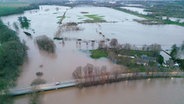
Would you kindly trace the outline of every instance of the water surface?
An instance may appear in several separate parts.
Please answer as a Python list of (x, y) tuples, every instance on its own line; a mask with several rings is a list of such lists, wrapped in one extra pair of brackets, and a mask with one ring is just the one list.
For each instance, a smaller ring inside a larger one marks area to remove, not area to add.
[[(104, 65), (109, 69), (117, 68), (121, 68), (121, 66), (115, 64), (104, 58), (96, 60), (89, 57), (89, 50), (97, 47), (100, 40), (105, 38), (98, 34), (100, 32), (107, 38), (117, 38), (120, 44), (129, 43), (139, 46), (146, 44), (150, 44), (157, 43), (161, 44), (164, 49), (168, 49), (174, 44), (181, 44), (184, 39), (184, 27), (177, 26), (173, 25), (145, 25), (134, 22), (133, 19), (143, 19), (138, 17), (109, 8), (103, 7), (76, 7), (72, 8), (64, 6), (51, 6), (48, 5), (44, 6), (40, 6), (40, 9), (36, 10), (27, 11), (23, 14), (7, 16), (2, 18), (3, 22), (11, 28), (15, 30), (13, 27), (14, 22), (18, 24), (18, 16), (25, 16), (29, 19), (31, 24), (29, 29), (19, 29), (18, 34), (21, 39), (26, 41), (26, 45), (29, 47), (28, 54), (28, 58), (22, 67), (22, 72), (20, 76), (17, 81), (17, 88), (29, 86), (32, 81), (37, 78), (35, 73), (41, 71), (44, 75), (41, 77), (48, 82), (64, 81), (72, 79), (72, 73), (77, 66), (83, 66), (89, 63), (100, 67)], [(87, 88), (81, 89), (73, 88), (62, 90), (47, 92), (42, 94), (42, 100), (41, 98), (43, 104), (58, 104), (58, 102), (69, 104), (92, 104), (96, 103), (101, 104), (111, 104), (115, 102), (117, 104), (123, 104), (121, 103), (130, 104), (134, 103), (141, 104), (156, 104), (180, 104), (184, 103), (182, 98), (183, 94), (183, 79), (177, 79), (173, 80), (167, 79), (156, 79), (149, 82), (147, 80), (124, 82), (119, 83), (101, 86)], [(62, 32), (59, 36), (63, 37), (69, 38), (63, 42), (62, 41), (54, 40), (56, 47), (56, 54), (49, 54), (45, 52), (39, 50), (34, 41), (35, 37), (42, 35), (46, 35), (51, 38), (55, 37), (56, 32), (59, 28), (58, 22), (65, 11), (67, 11), (66, 16), (63, 23), (72, 22), (83, 22), (83, 20), (88, 19), (80, 12), (86, 12), (89, 14), (93, 14), (101, 16), (109, 23), (89, 23), (79, 24), (79, 27), (83, 30), (79, 31)], [(15, 97), (15, 104), (24, 104), (28, 103), (29, 96), (22, 97)], [(32, 34), (32, 38), (26, 36), (22, 31), (27, 31)], [(82, 45), (76, 44), (76, 39), (86, 40), (80, 44)], [(90, 40), (97, 40), (93, 48), (91, 45)], [(89, 42), (88, 46), (85, 42)], [(41, 64), (44, 67), (40, 67)]]

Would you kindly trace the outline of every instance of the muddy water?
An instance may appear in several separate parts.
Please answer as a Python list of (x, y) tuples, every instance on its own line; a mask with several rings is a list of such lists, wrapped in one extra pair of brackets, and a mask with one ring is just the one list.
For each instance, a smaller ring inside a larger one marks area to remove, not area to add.
[[(20, 16), (25, 16), (31, 20), (31, 25), (28, 30), (20, 29), (18, 32), (19, 37), (24, 40), (29, 48), (28, 53), (28, 58), (22, 67), (23, 71), (17, 81), (17, 88), (25, 87), (30, 85), (30, 84), (36, 77), (35, 73), (39, 71), (44, 72), (42, 78), (49, 82), (63, 81), (72, 79), (72, 73), (77, 66), (83, 66), (89, 63), (93, 64), (100, 67), (100, 66), (104, 65), (111, 69), (115, 67), (121, 67), (114, 64), (109, 61), (110, 60), (104, 58), (96, 60), (89, 58), (89, 50), (97, 47), (97, 42), (93, 48), (90, 42), (87, 46), (86, 43), (76, 44), (76, 40), (67, 40), (63, 42), (61, 41), (54, 41), (56, 45), (56, 54), (49, 54), (45, 52), (39, 50), (34, 42), (34, 37), (41, 35), (46, 35), (52, 38), (54, 37), (56, 32), (58, 29), (58, 25), (57, 23), (59, 20), (58, 16), (62, 16), (67, 9), (66, 18), (64, 19), (64, 23), (69, 22), (79, 22), (87, 18), (80, 12), (87, 12), (90, 14), (97, 14), (104, 17), (105, 20), (110, 21), (115, 21), (115, 23), (108, 23), (80, 24), (79, 27), (82, 28), (82, 31), (77, 31), (65, 32), (60, 35), (69, 38), (82, 39), (86, 41), (93, 40), (99, 41), (104, 38), (98, 33), (101, 32), (104, 34), (106, 38), (118, 38), (119, 43), (129, 43), (139, 45), (156, 43), (160, 43), (163, 47), (167, 48), (174, 44), (180, 44), (184, 40), (183, 36), (184, 28), (182, 27), (170, 25), (150, 26), (147, 26), (140, 24), (134, 22), (132, 19), (139, 18), (122, 12), (107, 8), (103, 7), (80, 7), (72, 8), (61, 6), (58, 7), (54, 6), (41, 6), (39, 10), (35, 10), (27, 11), (24, 14), (2, 17), (3, 22), (9, 26), (10, 28), (14, 29), (12, 25), (14, 22), (18, 23), (17, 19)], [(123, 101), (127, 104), (137, 103), (140, 104), (146, 103), (155, 104), (156, 101), (159, 104), (167, 104), (170, 102), (177, 104), (181, 104), (184, 100), (180, 97), (182, 96), (183, 80), (179, 79), (171, 80), (164, 79), (164, 80), (157, 79), (159, 80), (154, 80), (148, 83), (147, 80), (124, 82), (116, 84), (94, 87), (87, 88), (83, 89), (72, 88), (64, 90), (54, 91), (43, 93), (41, 99), (43, 104), (58, 104), (59, 102), (71, 104), (84, 104), (88, 103), (90, 104), (94, 103), (103, 104), (112, 104), (114, 101), (118, 104), (122, 104)], [(27, 104), (29, 99), (29, 95), (24, 97), (19, 97), (15, 98), (15, 104)], [(32, 38), (26, 36), (22, 31), (27, 31), (33, 34)], [(113, 12), (113, 15), (109, 14), (109, 13)], [(44, 67), (40, 67), (41, 64)]]
[[(76, 88), (70, 88), (62, 90), (50, 91), (51, 92), (42, 93), (41, 97), (40, 101), (41, 100), (42, 104), (63, 104), (61, 103), (68, 104), (135, 104), (133, 103), (140, 104), (183, 104), (184, 102), (183, 98), (184, 94), (184, 89), (183, 91), (184, 85), (184, 79), (153, 79), (149, 80), (140, 80), (116, 83), (101, 86), (85, 88), (80, 89)], [(22, 97), (17, 97), (15, 103), (18, 104), (23, 104), (27, 101), (29, 96), (24, 96)]]

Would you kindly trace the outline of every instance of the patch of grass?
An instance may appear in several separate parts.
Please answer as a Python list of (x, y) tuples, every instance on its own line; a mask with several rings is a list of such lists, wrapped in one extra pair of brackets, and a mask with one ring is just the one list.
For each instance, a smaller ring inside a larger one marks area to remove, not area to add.
[(182, 26), (184, 26), (184, 22), (182, 23), (174, 21), (168, 20), (167, 20), (162, 21), (166, 24), (172, 24)]
[(78, 14), (77, 18), (80, 19), (84, 19), (84, 17), (83, 16), (79, 16)]
[(97, 50), (92, 50), (90, 51), (91, 53), (90, 57), (96, 59), (103, 57), (107, 57), (108, 56), (108, 52), (104, 50), (96, 49)]
[(98, 22), (105, 22), (107, 21), (102, 18), (105, 16), (100, 16), (95, 14), (91, 14), (89, 15), (85, 15), (83, 16), (90, 18), (83, 21), (86, 22), (93, 23)]

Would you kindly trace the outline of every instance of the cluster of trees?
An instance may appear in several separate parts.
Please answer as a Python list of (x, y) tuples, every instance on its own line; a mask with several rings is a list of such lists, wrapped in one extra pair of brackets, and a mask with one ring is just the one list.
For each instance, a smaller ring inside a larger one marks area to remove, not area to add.
[(172, 73), (168, 72), (157, 72), (157, 70), (147, 70), (143, 73), (139, 73), (139, 71), (125, 70), (121, 69), (123, 68), (118, 68), (116, 67), (109, 71), (107, 70), (106, 66), (97, 67), (91, 64), (87, 64), (87, 65), (83, 67), (81, 66), (77, 67), (75, 71), (74, 69), (73, 75), (74, 79), (78, 82), (78, 86), (81, 87), (95, 86), (96, 85), (108, 83), (120, 81), (125, 80), (139, 79), (146, 78), (157, 78), (161, 77), (165, 78), (172, 76)]
[(161, 45), (159, 44), (153, 44), (149, 45), (143, 45), (142, 50), (145, 51), (155, 51), (159, 52), (163, 49), (161, 49)]
[(175, 43), (171, 48), (172, 48), (170, 54), (172, 59), (176, 59), (180, 57), (180, 55), (183, 55), (184, 53), (184, 40), (183, 43), (179, 46), (178, 47)]
[[(184, 16), (183, 14), (184, 10), (184, 2), (182, 1), (178, 3), (178, 0), (176, 3), (176, 1), (174, 2), (143, 2), (145, 3), (140, 2), (137, 4), (142, 4), (145, 9), (144, 11), (149, 12), (148, 14), (141, 14), (137, 12), (131, 11), (126, 9), (118, 8), (120, 7), (115, 7), (115, 9), (128, 13), (141, 17), (145, 18), (147, 20), (134, 20), (137, 22), (144, 24), (152, 25), (157, 24), (172, 24), (182, 26), (184, 26), (184, 22), (180, 21)], [(170, 17), (177, 18), (179, 19), (177, 21), (173, 21), (169, 19)], [(164, 17), (168, 17), (166, 19), (162, 18)]]
[[(116, 38), (112, 38), (114, 39), (108, 40), (110, 39), (104, 40), (99, 41), (99, 42), (98, 46), (99, 44), (98, 48), (100, 49), (104, 49), (111, 48), (116, 49), (121, 48), (121, 45), (119, 44), (117, 39)], [(108, 41), (110, 41), (109, 44), (109, 45), (105, 43)]]
[[(10, 87), (14, 86), (15, 83), (14, 82), (18, 76), (21, 70), (19, 68), (20, 65), (22, 65), (26, 55), (28, 54), (26, 52), (27, 48), (24, 41), (23, 43), (22, 43), (16, 34), (17, 33), (11, 30), (0, 21), (0, 83), (0, 93), (4, 93), (6, 94), (7, 89)], [(5, 95), (0, 97), (0, 103), (3, 104), (11, 103), (7, 96)]]
[[(144, 45), (141, 47), (137, 47), (134, 45), (126, 43), (127, 44), (119, 44), (117, 39), (113, 38), (108, 43), (106, 40), (102, 40), (99, 42), (99, 46), (98, 49), (94, 50), (91, 51), (92, 54), (91, 57), (94, 58), (108, 57), (113, 63), (121, 64), (125, 66), (126, 66), (132, 70), (136, 69), (136, 70), (140, 71), (144, 71), (146, 70), (145, 66), (149, 66), (151, 68), (149, 69), (155, 68), (155, 70), (158, 64), (158, 62), (161, 66), (164, 62), (164, 58), (160, 55), (161, 47), (161, 45), (159, 44)], [(144, 57), (144, 58), (142, 57), (143, 55)]]
[(110, 48), (116, 50), (117, 49), (118, 50), (122, 49), (129, 50), (136, 50), (149, 51), (160, 52), (162, 49), (160, 44), (156, 44), (155, 42), (155, 44), (147, 45), (143, 45), (142, 48), (139, 48), (134, 45), (132, 45), (128, 43), (123, 44), (119, 44), (117, 39), (115, 38), (114, 38), (110, 40), (109, 45), (105, 44), (106, 41), (105, 40), (101, 40), (99, 43), (99, 49)]
[(117, 54), (121, 54), (131, 56), (137, 55), (138, 56), (145, 55), (143, 54), (153, 57), (157, 57), (162, 49), (160, 44), (142, 45), (144, 46), (140, 47), (139, 48), (134, 45), (127, 43), (123, 44), (119, 44), (117, 39), (114, 38), (110, 40), (109, 45), (106, 44), (106, 41), (103, 40), (99, 42), (99, 48), (97, 49), (101, 50), (105, 50), (108, 51), (109, 54), (109, 51), (115, 52)]
[(177, 62), (182, 70), (184, 70), (184, 59), (179, 58), (182, 57), (179, 55), (184, 55), (184, 40), (183, 43), (179, 46), (178, 46), (175, 44), (173, 45), (170, 53), (171, 59), (175, 62)]
[[(16, 34), (16, 32), (15, 32), (10, 29), (5, 25), (4, 25), (2, 21), (0, 19), (0, 94), (4, 94), (5, 95), (0, 95), (0, 104), (12, 104), (13, 102), (11, 96), (7, 95), (8, 91), (9, 88), (14, 86), (15, 85), (15, 81), (19, 75), (20, 71), (21, 71), (19, 67), (21, 65), (22, 65), (25, 58), (27, 54), (27, 48), (24, 41), (22, 42)], [(0, 3), (0, 16), (4, 16), (13, 14), (22, 13), (25, 11), (23, 10), (38, 9), (39, 7), (39, 6), (34, 4), (26, 5), (28, 4), (22, 5), (23, 4), (18, 5), (17, 3), (13, 4), (11, 3), (6, 4), (2, 3), (1, 5)], [(17, 26), (16, 27), (17, 29)]]
[(30, 20), (26, 18), (28, 17), (23, 16), (20, 16), (19, 18), (18, 16), (18, 20), (21, 26), (21, 28), (23, 28), (28, 29), (30, 25)]
[(122, 73), (122, 70), (120, 69), (115, 69), (111, 71), (107, 71), (107, 70), (106, 66), (102, 66), (101, 68), (99, 67), (97, 67), (91, 64), (87, 64), (86, 66), (82, 67), (81, 66), (77, 67), (75, 71), (73, 73), (74, 80), (75, 78), (78, 82), (80, 86), (90, 86), (98, 84), (103, 84), (109, 82), (111, 82), (113, 80), (117, 80), (118, 76), (118, 75)]
[[(120, 63), (126, 66), (132, 66), (137, 67), (136, 63), (137, 61), (135, 60), (139, 58), (143, 55), (146, 55), (147, 57), (147, 58), (152, 60), (150, 65), (148, 66), (156, 67), (157, 65), (158, 64), (163, 65), (164, 61), (164, 60), (163, 56), (160, 55), (160, 51), (162, 51), (161, 45), (159, 44), (144, 45), (140, 48), (139, 48), (134, 45), (128, 44), (129, 43), (123, 44), (119, 44), (117, 38), (116, 40), (115, 38), (110, 40), (109, 45), (107, 45), (105, 40), (100, 41), (99, 44), (99, 48), (91, 51), (92, 53), (91, 57), (94, 58), (107, 57), (112, 61), (115, 63)], [(184, 70), (184, 59), (181, 59), (181, 58), (184, 54), (184, 41), (180, 46), (174, 45), (173, 44), (172, 49), (170, 53), (171, 54), (167, 53), (171, 56), (171, 59), (175, 62), (173, 63), (178, 63), (181, 69)], [(133, 59), (132, 56), (135, 56)], [(143, 59), (142, 61), (144, 61)]]
[(22, 13), (26, 10), (37, 9), (39, 9), (39, 5), (35, 4), (23, 4), (25, 5), (21, 4), (19, 5), (21, 6), (13, 6), (11, 5), (16, 5), (16, 3), (14, 4), (4, 4), (8, 6), (1, 6), (0, 4), (0, 16), (5, 16), (13, 14)]
[(179, 3), (177, 2), (158, 2), (153, 5), (152, 4), (148, 4), (146, 11), (151, 12), (153, 12), (152, 15), (159, 16), (166, 16), (171, 17), (182, 18), (184, 17), (183, 13), (184, 9), (184, 3), (183, 1)]
[(50, 53), (54, 53), (55, 52), (55, 48), (56, 46), (53, 41), (53, 40), (46, 36), (47, 35), (44, 35), (36, 37), (36, 42), (40, 50), (42, 50), (46, 51)]
[(41, 103), (40, 94), (38, 91), (36, 86), (41, 84), (45, 84), (46, 82), (44, 79), (38, 78), (34, 80), (33, 81), (31, 84), (33, 92), (33, 93), (30, 94), (30, 97), (29, 104), (40, 104)]

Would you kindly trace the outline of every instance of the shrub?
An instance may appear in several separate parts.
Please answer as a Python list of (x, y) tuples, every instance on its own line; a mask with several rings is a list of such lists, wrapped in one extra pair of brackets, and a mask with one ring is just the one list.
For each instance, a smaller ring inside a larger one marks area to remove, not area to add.
[(104, 50), (100, 49), (95, 49), (97, 50), (91, 50), (91, 54), (92, 52), (91, 56), (92, 58), (97, 59), (103, 57), (107, 57), (108, 56), (108, 52)]

